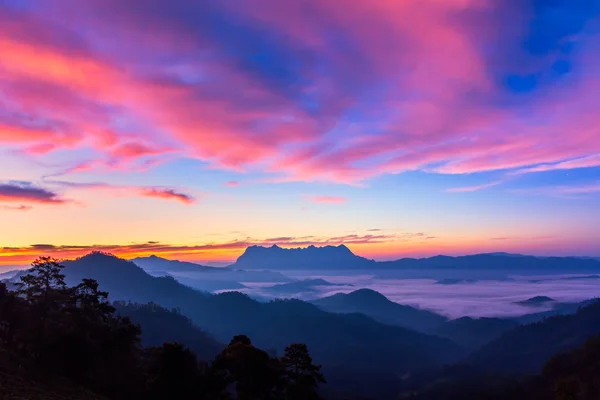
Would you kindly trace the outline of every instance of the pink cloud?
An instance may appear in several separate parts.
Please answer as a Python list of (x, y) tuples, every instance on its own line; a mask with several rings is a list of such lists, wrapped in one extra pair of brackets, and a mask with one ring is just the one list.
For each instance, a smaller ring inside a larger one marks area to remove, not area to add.
[(315, 203), (322, 204), (342, 204), (346, 203), (346, 198), (337, 196), (312, 196), (311, 198), (310, 196), (310, 201)]
[[(569, 85), (552, 85), (525, 107), (511, 105), (498, 85), (495, 66), (504, 66), (500, 60), (490, 59), (486, 49), (499, 47), (498, 39), (520, 42), (530, 26), (521, 13), (499, 2), (467, 0), (430, 0), (418, 1), (358, 0), (349, 5), (333, 0), (313, 0), (293, 5), (266, 0), (251, 0), (242, 4), (174, 0), (176, 5), (167, 12), (155, 3), (94, 0), (83, 2), (47, 0), (28, 13), (0, 8), (0, 26), (5, 33), (0, 41), (0, 93), (6, 97), (9, 114), (31, 113), (38, 124), (0, 119), (0, 144), (22, 146), (26, 154), (37, 156), (59, 150), (92, 149), (98, 154), (85, 165), (88, 169), (152, 167), (173, 151), (205, 161), (213, 168), (267, 172), (278, 180), (331, 181), (353, 184), (378, 175), (417, 169), (450, 175), (513, 168), (525, 172), (598, 166), (600, 117), (595, 109), (600, 100), (600, 78), (594, 68), (598, 61), (597, 38), (590, 38), (571, 60), (582, 71), (580, 79)], [(221, 35), (210, 14), (237, 24), (236, 34)], [(529, 55), (506, 70), (524, 72), (543, 61)], [(90, 35), (71, 37), (82, 25)], [(161, 63), (155, 54), (161, 54), (169, 63)], [(190, 25), (191, 15), (203, 20)], [(68, 13), (70, 26), (65, 26), (64, 15)], [(149, 25), (155, 34), (147, 36)]]
[(232, 188), (238, 187), (241, 184), (237, 181), (229, 181), (225, 183), (225, 186)]
[(139, 186), (115, 185), (99, 182), (79, 182), (57, 181), (47, 181), (48, 184), (65, 187), (71, 190), (88, 191), (96, 191), (105, 193), (116, 196), (139, 196), (180, 202), (187, 205), (195, 203), (197, 201), (194, 196), (177, 189), (168, 187), (150, 186)]
[(183, 193), (177, 192), (173, 189), (157, 188), (141, 188), (140, 191), (141, 195), (147, 197), (152, 197), (162, 199), (179, 201), (185, 204), (193, 204), (195, 201), (195, 199), (189, 195)]

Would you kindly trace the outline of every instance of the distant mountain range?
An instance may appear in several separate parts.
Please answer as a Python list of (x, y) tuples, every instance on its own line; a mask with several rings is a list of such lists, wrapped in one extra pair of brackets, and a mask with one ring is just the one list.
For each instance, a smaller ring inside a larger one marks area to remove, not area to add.
[(443, 255), (419, 259), (405, 258), (394, 261), (377, 262), (355, 255), (345, 245), (287, 249), (274, 245), (270, 247), (251, 246), (228, 268), (271, 270), (370, 270), (464, 270), (527, 271), (586, 273), (600, 273), (600, 261), (590, 258), (566, 257), (539, 257), (500, 253), (481, 254), (465, 256), (453, 257)]

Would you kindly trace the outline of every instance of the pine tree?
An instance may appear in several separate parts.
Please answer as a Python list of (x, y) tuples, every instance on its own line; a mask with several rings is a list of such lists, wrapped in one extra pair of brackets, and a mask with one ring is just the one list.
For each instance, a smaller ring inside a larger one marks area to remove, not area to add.
[(285, 354), (281, 359), (281, 363), (284, 370), (284, 378), (286, 383), (285, 398), (291, 400), (301, 400), (320, 399), (317, 391), (319, 384), (326, 383), (322, 373), (320, 372), (321, 366), (313, 364), (313, 361), (305, 344), (293, 344), (285, 348)]

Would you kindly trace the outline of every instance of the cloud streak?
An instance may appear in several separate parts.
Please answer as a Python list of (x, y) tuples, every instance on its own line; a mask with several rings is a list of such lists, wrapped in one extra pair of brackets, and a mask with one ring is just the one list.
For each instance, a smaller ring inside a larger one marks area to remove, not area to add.
[(496, 181), (489, 183), (480, 185), (464, 187), (451, 188), (446, 190), (446, 192), (451, 193), (458, 193), (473, 192), (482, 190), (499, 185), (503, 183), (503, 181)]
[(91, 190), (103, 192), (120, 196), (138, 196), (152, 198), (175, 201), (188, 205), (196, 203), (197, 199), (193, 196), (184, 192), (174, 188), (155, 186), (140, 186), (114, 185), (101, 182), (79, 182), (61, 181), (47, 180), (46, 183), (54, 185), (61, 186), (75, 190), (82, 190), (87, 191)]
[(153, 187), (151, 188), (141, 188), (139, 189), (142, 196), (162, 199), (169, 200), (173, 200), (178, 201), (185, 204), (193, 204), (196, 200), (192, 196), (182, 193), (176, 191), (172, 189), (162, 188), (157, 188)]

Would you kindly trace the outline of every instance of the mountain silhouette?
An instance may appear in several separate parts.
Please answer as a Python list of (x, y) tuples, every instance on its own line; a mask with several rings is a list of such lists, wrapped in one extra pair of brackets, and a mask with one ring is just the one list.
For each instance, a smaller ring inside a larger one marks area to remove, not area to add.
[(316, 247), (311, 245), (305, 248), (284, 249), (276, 245), (270, 247), (256, 246), (249, 246), (230, 268), (250, 269), (292, 270), (321, 269), (367, 269), (372, 268), (376, 265), (375, 261), (370, 260), (353, 254), (345, 245)]
[(77, 284), (84, 278), (96, 279), (100, 284), (102, 289), (109, 292), (110, 300), (121, 300), (142, 303), (154, 302), (168, 308), (174, 308), (183, 303), (193, 302), (200, 298), (208, 295), (181, 284), (171, 277), (154, 277), (132, 262), (121, 259), (115, 256), (98, 252), (94, 252), (75, 260), (61, 262), (65, 267), (63, 271), (67, 284), (73, 286)]
[(400, 326), (423, 332), (433, 332), (448, 320), (447, 318), (433, 312), (399, 304), (391, 301), (383, 295), (376, 291), (368, 289), (360, 289), (347, 294), (340, 293), (311, 302), (326, 311), (340, 313), (359, 313), (364, 314), (382, 323), (391, 325)]
[(582, 345), (589, 338), (600, 332), (600, 301), (594, 301), (593, 303), (581, 308), (574, 314), (553, 316), (536, 323), (519, 326), (505, 333), (468, 357), (466, 362), (482, 368), (533, 373), (538, 372), (546, 360), (552, 355), (570, 350)]
[(552, 303), (554, 303), (556, 300), (546, 296), (537, 296), (521, 301), (515, 303), (525, 306), (538, 307)]
[[(136, 258), (131, 260), (152, 275), (168, 275), (173, 276), (177, 279), (184, 277), (190, 280), (200, 280), (205, 281), (212, 280), (226, 282), (287, 282), (294, 280), (278, 272), (272, 271), (257, 271), (259, 270), (248, 271), (229, 268), (209, 267), (193, 263), (167, 259), (155, 256)], [(234, 290), (234, 287), (229, 288)]]

